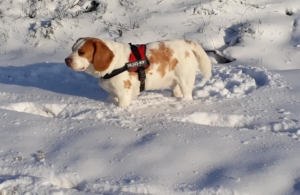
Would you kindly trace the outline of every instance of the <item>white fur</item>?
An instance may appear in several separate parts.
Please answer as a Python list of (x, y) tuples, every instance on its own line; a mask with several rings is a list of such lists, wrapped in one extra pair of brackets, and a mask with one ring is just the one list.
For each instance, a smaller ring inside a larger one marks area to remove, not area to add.
[[(172, 71), (167, 70), (165, 75), (163, 76), (157, 71), (160, 64), (158, 63), (154, 63), (150, 64), (152, 74), (146, 74), (145, 90), (149, 90), (171, 88), (173, 89), (173, 93), (175, 97), (182, 97), (186, 99), (192, 99), (192, 92), (195, 80), (196, 71), (198, 67), (205, 78), (209, 78), (211, 75), (211, 63), (206, 53), (198, 44), (190, 43), (190, 44), (183, 40), (171, 40), (169, 41), (163, 41), (166, 47), (170, 48), (173, 52), (172, 58), (176, 58), (178, 62), (175, 69)], [(73, 60), (72, 68), (75, 70), (84, 70), (88, 73), (98, 78), (100, 86), (104, 88), (114, 98), (118, 100), (118, 105), (122, 107), (126, 107), (130, 105), (131, 99), (139, 94), (140, 82), (136, 76), (130, 76), (129, 72), (126, 71), (110, 79), (102, 79), (101, 77), (108, 73), (110, 73), (114, 70), (123, 67), (128, 61), (131, 51), (129, 45), (115, 42), (102, 40), (114, 54), (113, 60), (108, 69), (102, 72), (96, 71), (93, 66), (93, 64), (88, 64), (86, 59), (84, 59), (77, 54), (78, 49), (83, 45), (83, 41), (78, 41), (73, 47), (73, 52), (70, 56)], [(158, 49), (161, 42), (154, 42), (147, 45), (146, 56), (150, 58), (152, 49)], [(123, 86), (125, 81), (130, 81), (131, 85), (129, 89)], [(188, 51), (189, 57), (185, 56)]]

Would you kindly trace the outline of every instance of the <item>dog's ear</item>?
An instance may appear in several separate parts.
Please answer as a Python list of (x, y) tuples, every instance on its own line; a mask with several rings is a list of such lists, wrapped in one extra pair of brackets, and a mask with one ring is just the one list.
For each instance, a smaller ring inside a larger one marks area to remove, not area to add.
[(81, 40), (86, 38), (82, 37), (80, 39), (79, 37), (76, 41), (76, 43), (80, 40)]
[(95, 40), (93, 41), (94, 49), (94, 54), (92, 64), (94, 65), (94, 69), (101, 72), (102, 71), (106, 70), (108, 68), (114, 57), (114, 55), (113, 53), (103, 41), (99, 40)]

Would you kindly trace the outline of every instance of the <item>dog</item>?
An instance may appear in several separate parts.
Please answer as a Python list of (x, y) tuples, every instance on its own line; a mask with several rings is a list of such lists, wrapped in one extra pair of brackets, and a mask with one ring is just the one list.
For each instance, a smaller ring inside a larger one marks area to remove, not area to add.
[[(154, 90), (172, 88), (174, 97), (183, 97), (184, 99), (193, 100), (192, 94), (197, 68), (199, 68), (204, 78), (209, 79), (211, 76), (212, 66), (209, 58), (206, 53), (200, 45), (191, 41), (183, 40), (169, 40), (149, 43), (144, 45), (137, 46), (89, 37), (79, 38), (72, 47), (72, 52), (65, 60), (66, 65), (76, 71), (84, 71), (99, 79), (99, 85), (109, 93), (118, 102), (118, 106), (123, 107), (129, 106), (133, 97), (137, 96), (142, 90)], [(135, 58), (133, 62), (128, 62), (131, 57)], [(141, 46), (144, 48), (140, 49)]]

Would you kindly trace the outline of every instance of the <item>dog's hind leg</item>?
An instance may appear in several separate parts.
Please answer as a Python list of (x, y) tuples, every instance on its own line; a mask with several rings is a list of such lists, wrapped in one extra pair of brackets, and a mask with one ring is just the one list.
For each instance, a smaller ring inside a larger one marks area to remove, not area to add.
[(178, 84), (177, 83), (175, 84), (171, 87), (173, 91), (173, 96), (176, 97), (182, 97), (183, 95), (181, 90)]
[(193, 99), (192, 94), (193, 87), (194, 85), (195, 79), (194, 77), (196, 76), (191, 76), (191, 77), (179, 79), (179, 83), (178, 84), (180, 88), (184, 99), (188, 100), (192, 100)]
[(181, 87), (183, 95), (183, 98), (187, 100), (193, 100), (192, 93), (192, 88), (187, 86), (183, 86), (185, 87)]

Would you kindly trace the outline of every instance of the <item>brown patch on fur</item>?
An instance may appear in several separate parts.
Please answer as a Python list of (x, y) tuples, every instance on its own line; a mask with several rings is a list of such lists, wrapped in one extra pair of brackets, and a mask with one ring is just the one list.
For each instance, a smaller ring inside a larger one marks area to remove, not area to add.
[(184, 40), (187, 44), (191, 45), (195, 45), (196, 44), (192, 41), (186, 40)]
[(188, 40), (186, 40), (184, 41), (188, 44), (193, 44), (193, 42)]
[(150, 65), (147, 69), (145, 69), (146, 74), (148, 74), (152, 69), (153, 71), (153, 66), (151, 66), (151, 61), (150, 63), (149, 61)]
[(172, 57), (174, 52), (171, 48), (167, 47), (166, 47), (165, 43), (161, 42), (160, 44), (159, 42), (159, 48), (157, 49), (151, 49), (150, 52), (150, 59), (149, 57), (150, 64), (158, 64), (158, 69), (156, 70), (160, 73), (161, 77), (164, 77), (167, 71), (173, 71), (177, 65), (178, 64), (178, 60), (177, 59)]
[(185, 58), (187, 58), (191, 55), (190, 54), (187, 50), (185, 53)]
[(124, 81), (124, 88), (126, 89), (130, 89), (132, 85), (130, 81), (131, 80), (128, 80)]
[(187, 40), (185, 40), (186, 43), (195, 47), (197, 44), (194, 42)]
[(96, 70), (102, 72), (100, 71), (104, 71), (108, 68), (112, 61), (114, 57), (114, 55), (113, 53), (104, 42), (99, 39), (93, 38), (85, 38), (85, 42), (86, 41), (82, 47), (78, 50), (79, 54), (80, 54), (81, 51), (83, 54), (79, 56), (81, 56), (87, 58), (89, 62), (93, 64), (95, 69)]

